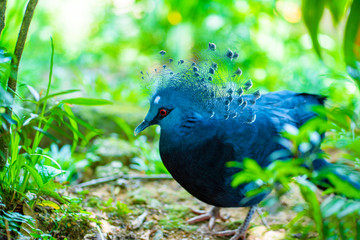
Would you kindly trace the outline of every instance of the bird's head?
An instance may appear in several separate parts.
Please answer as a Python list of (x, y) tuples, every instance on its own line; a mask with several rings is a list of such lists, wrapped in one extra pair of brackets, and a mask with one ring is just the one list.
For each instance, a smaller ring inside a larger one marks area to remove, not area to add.
[[(172, 58), (168, 59), (169, 63), (155, 70), (154, 74), (145, 74), (141, 71), (142, 76), (151, 92), (150, 108), (144, 120), (135, 130), (136, 135), (151, 125), (158, 124), (162, 130), (166, 129), (171, 130), (182, 120), (185, 115), (191, 114), (206, 117), (224, 118), (225, 120), (237, 117), (241, 111), (248, 106), (247, 102), (249, 98), (243, 98), (244, 93), (249, 93), (249, 89), (253, 86), (251, 80), (245, 80), (241, 78), (242, 72), (236, 64), (235, 60), (239, 55), (229, 49), (224, 53), (216, 51), (216, 44), (209, 43), (208, 53), (209, 57), (195, 62), (187, 62), (179, 60), (176, 65)], [(251, 99), (253, 105), (260, 96), (259, 91), (255, 91)], [(161, 50), (160, 55), (164, 56), (166, 52)]]
[(151, 125), (160, 125), (161, 129), (171, 129), (181, 120), (183, 116), (191, 112), (201, 112), (202, 110), (200, 105), (195, 103), (191, 100), (191, 96), (187, 97), (187, 93), (178, 89), (167, 88), (155, 93), (150, 100), (150, 107), (148, 112), (144, 120), (139, 125), (134, 132), (135, 136)]

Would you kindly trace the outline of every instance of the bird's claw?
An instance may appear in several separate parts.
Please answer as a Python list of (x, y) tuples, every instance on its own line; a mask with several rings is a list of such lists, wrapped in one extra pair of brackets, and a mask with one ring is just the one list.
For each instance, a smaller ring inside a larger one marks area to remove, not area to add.
[(216, 207), (214, 207), (208, 212), (200, 210), (196, 210), (192, 209), (190, 210), (195, 214), (197, 214), (201, 216), (194, 217), (188, 220), (187, 223), (192, 224), (203, 221), (209, 220), (209, 222), (208, 226), (210, 230), (214, 227), (216, 219), (222, 219), (220, 220), (225, 221), (230, 217), (226, 216), (226, 217), (221, 216), (220, 212), (220, 208)]
[(238, 229), (234, 230), (230, 230), (219, 232), (213, 233), (213, 235), (220, 236), (234, 236), (229, 240), (237, 240), (241, 239), (242, 240), (246, 240), (246, 233), (250, 223), (251, 218), (255, 211), (256, 211), (257, 207), (255, 204), (254, 206), (250, 207), (250, 209), (243, 223)]
[(224, 237), (231, 236), (233, 237), (229, 240), (246, 240), (246, 231), (242, 231), (239, 229), (235, 230), (229, 230), (223, 231), (212, 233), (212, 235), (220, 237)]

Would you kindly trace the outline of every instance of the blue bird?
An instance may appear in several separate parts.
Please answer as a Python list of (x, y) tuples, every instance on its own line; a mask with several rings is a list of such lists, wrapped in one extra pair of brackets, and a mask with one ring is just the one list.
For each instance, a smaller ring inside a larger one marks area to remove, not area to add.
[[(223, 232), (218, 235), (233, 235), (232, 240), (245, 239), (245, 234), (258, 203), (268, 195), (269, 191), (261, 192), (254, 196), (248, 198), (246, 193), (258, 187), (256, 183), (242, 184), (234, 188), (230, 185), (234, 175), (240, 169), (227, 167), (226, 163), (230, 161), (242, 162), (246, 158), (254, 159), (262, 168), (266, 167), (274, 160), (270, 156), (275, 152), (284, 148), (278, 141), (285, 125), (291, 125), (298, 128), (310, 119), (316, 117), (315, 113), (310, 110), (313, 105), (323, 105), (325, 98), (315, 95), (285, 91), (272, 92), (261, 96), (260, 92), (251, 90), (252, 84), (251, 80), (241, 80), (242, 71), (238, 69), (230, 73), (224, 73), (231, 66), (235, 66), (233, 57), (239, 55), (230, 50), (223, 54), (217, 52), (215, 44), (209, 43), (209, 50), (211, 58), (198, 63), (193, 62), (188, 64), (181, 60), (173, 67), (164, 67), (154, 76), (150, 78), (150, 86), (152, 93), (150, 101), (150, 108), (144, 120), (135, 130), (135, 136), (151, 125), (160, 125), (161, 129), (159, 148), (161, 158), (165, 166), (176, 181), (191, 194), (203, 202), (214, 206), (210, 211), (187, 221), (191, 223), (210, 219), (209, 225), (212, 229), (216, 218), (222, 218), (219, 211), (221, 207), (251, 207), (243, 224), (236, 230)], [(318, 169), (328, 165), (325, 160), (318, 159), (314, 165)], [(319, 146), (314, 146), (313, 151), (319, 151)], [(216, 57), (221, 60), (215, 62)]]

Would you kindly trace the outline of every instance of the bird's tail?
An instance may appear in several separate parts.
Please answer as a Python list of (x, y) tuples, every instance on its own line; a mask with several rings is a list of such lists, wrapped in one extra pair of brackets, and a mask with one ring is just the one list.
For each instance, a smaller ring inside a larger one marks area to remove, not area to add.
[(326, 161), (325, 159), (320, 158), (313, 161), (313, 167), (317, 175), (315, 178), (315, 182), (321, 189), (325, 189), (332, 188), (336, 194), (344, 195), (348, 197), (353, 198), (360, 199), (360, 173), (344, 165), (332, 164)]

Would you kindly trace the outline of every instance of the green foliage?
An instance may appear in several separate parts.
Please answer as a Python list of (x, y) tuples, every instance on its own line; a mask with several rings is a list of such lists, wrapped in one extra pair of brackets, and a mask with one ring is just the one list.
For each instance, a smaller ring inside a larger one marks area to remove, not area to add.
[(110, 198), (105, 202), (104, 202), (102, 207), (100, 209), (105, 212), (107, 213), (111, 213), (113, 215), (117, 217), (124, 217), (130, 213), (132, 212), (125, 203), (121, 203), (120, 201), (116, 201), (114, 205), (114, 200), (111, 198)]
[[(48, 108), (47, 104), (50, 99), (50, 89), (52, 76), (54, 48), (52, 44), (52, 49), (49, 80), (45, 96), (42, 97), (35, 89), (28, 85), (28, 88), (35, 100), (25, 99), (32, 106), (24, 111), (17, 111), (12, 102), (11, 96), (7, 94), (1, 95), (1, 102), (5, 103), (1, 108), (14, 110), (11, 116), (6, 113), (1, 114), (0, 122), (4, 129), (1, 133), (10, 139), (10, 157), (6, 166), (0, 174), (2, 194), (5, 194), (9, 204), (14, 203), (14, 197), (8, 198), (14, 193), (22, 195), (30, 191), (39, 194), (51, 195), (62, 202), (61, 197), (52, 192), (59, 186), (51, 184), (52, 180), (63, 173), (60, 166), (57, 161), (44, 154), (40, 144), (45, 136), (54, 141), (58, 142), (58, 139), (51, 134), (48, 130), (53, 130), (57, 131), (61, 125), (65, 125), (74, 135), (69, 138), (74, 140), (73, 149), (74, 152), (77, 142), (81, 139), (86, 141), (86, 139), (78, 129), (78, 124), (93, 130), (89, 125), (77, 119), (72, 112), (70, 107), (65, 103), (58, 103)], [(99, 100), (89, 99), (92, 105), (100, 103), (103, 104), (104, 100)], [(65, 135), (66, 133), (61, 129), (58, 133)], [(61, 92), (61, 94), (69, 93), (73, 91)], [(59, 95), (59, 93), (51, 95), (53, 97)], [(81, 101), (87, 101), (83, 97)], [(29, 181), (31, 177), (35, 181)]]
[[(1, 68), (0, 107), (1, 112), (0, 119), (0, 128), (1, 138), (8, 139), (9, 145), (9, 157), (5, 166), (0, 173), (0, 194), (5, 209), (14, 209), (16, 205), (23, 201), (28, 202), (33, 209), (37, 204), (44, 205), (44, 201), (40, 204), (38, 199), (42, 196), (48, 196), (63, 204), (68, 201), (59, 195), (56, 190), (64, 187), (53, 180), (64, 173), (60, 165), (56, 160), (45, 154), (41, 144), (46, 136), (52, 141), (61, 142), (49, 131), (54, 131), (73, 140), (72, 152), (74, 152), (80, 140), (87, 141), (87, 139), (79, 130), (78, 126), (80, 125), (90, 131), (97, 131), (85, 122), (75, 117), (69, 104), (92, 105), (90, 106), (109, 104), (110, 102), (102, 99), (72, 98), (64, 101), (49, 105), (49, 101), (58, 96), (75, 92), (75, 90), (62, 91), (54, 94), (50, 94), (50, 90), (52, 79), (54, 52), (53, 40), (51, 38), (51, 47), (50, 70), (46, 92), (44, 96), (31, 86), (25, 85), (34, 99), (25, 99), (16, 93), (15, 96), (20, 98), (21, 102), (16, 102), (12, 95), (5, 91), (3, 87), (7, 85), (5, 80), (9, 77), (10, 56), (2, 51), (0, 70)], [(22, 219), (30, 220), (26, 216), (13, 212), (7, 212), (3, 211), (2, 223), (8, 224), (7, 229), (18, 234), (22, 234), (16, 229), (21, 227), (16, 222), (26, 223)], [(35, 231), (32, 236), (41, 236), (47, 239), (49, 236), (31, 227)], [(73, 135), (71, 138), (61, 127), (63, 124)], [(35, 194), (33, 198), (29, 198), (29, 193)], [(119, 211), (123, 210), (123, 206), (119, 205)], [(55, 202), (52, 206), (58, 206)], [(1, 151), (3, 157), (6, 155)], [(50, 206), (51, 202), (45, 205)], [(27, 107), (23, 108), (26, 103)]]
[[(139, 156), (132, 159), (132, 164), (129, 166), (132, 168), (140, 171), (144, 171), (147, 174), (155, 174), (168, 173), (168, 172), (161, 160), (158, 149), (153, 146), (153, 144), (149, 143), (146, 136), (141, 136), (136, 139), (135, 138), (134, 144), (139, 150)], [(159, 140), (159, 133), (155, 134), (156, 139), (154, 141), (156, 144)]]
[[(344, 118), (349, 115), (349, 112), (337, 112), (335, 119), (331, 111), (324, 111), (326, 109), (321, 107), (317, 108), (318, 113), (328, 113), (327, 117), (329, 122), (328, 124), (321, 117), (308, 122), (299, 129), (293, 127), (287, 126), (283, 134), (284, 139), (279, 142), (287, 149), (288, 153), (280, 152), (273, 157), (279, 157), (288, 156), (289, 152), (295, 157), (291, 159), (273, 162), (263, 170), (254, 160), (249, 159), (245, 159), (243, 163), (228, 163), (228, 167), (241, 167), (243, 170), (235, 175), (232, 184), (234, 187), (240, 184), (248, 184), (252, 181), (256, 184), (247, 194), (251, 196), (270, 189), (276, 189), (276, 193), (275, 197), (279, 198), (294, 187), (294, 182), (299, 188), (302, 196), (305, 201), (306, 205), (301, 207), (296, 218), (287, 225), (290, 230), (288, 234), (296, 229), (301, 228), (305, 238), (309, 237), (313, 231), (317, 233), (317, 239), (334, 239), (338, 238), (347, 239), (354, 239), (357, 233), (356, 226), (357, 219), (360, 215), (360, 190), (356, 188), (351, 184), (337, 175), (333, 171), (348, 177), (354, 182), (359, 182), (360, 174), (347, 167), (335, 165), (331, 171), (325, 170), (318, 172), (313, 172), (312, 167), (312, 161), (320, 157), (325, 157), (324, 153), (320, 155), (309, 152), (310, 148), (310, 144), (319, 144), (320, 137), (317, 132), (322, 132), (330, 128), (335, 136), (343, 134), (347, 125), (339, 119)], [(322, 193), (328, 197), (322, 203), (317, 194), (318, 189), (314, 183), (319, 184), (328, 189)], [(315, 225), (307, 225), (303, 219), (311, 218)], [(353, 152), (345, 144), (343, 150)], [(331, 185), (324, 183), (322, 179), (328, 179)], [(355, 134), (351, 140), (357, 139), (359, 133)], [(299, 221), (302, 223), (300, 226), (295, 223)], [(271, 204), (271, 201), (265, 202), (265, 204)], [(337, 195), (330, 195), (334, 193)]]
[(165, 210), (167, 214), (166, 213), (165, 217), (159, 220), (159, 224), (166, 230), (183, 229), (187, 231), (194, 231), (198, 228), (196, 226), (192, 226), (187, 224), (184, 220), (184, 219), (188, 213), (188, 208), (185, 207), (181, 205), (167, 205), (164, 210)]
[(359, 52), (360, 48), (359, 38), (360, 32), (360, 13), (359, 15), (360, 9), (360, 0), (353, 0), (351, 7), (350, 13), (348, 19), (345, 30), (344, 41), (345, 61), (347, 65), (348, 74), (357, 81), (358, 87), (360, 87), (360, 56)]
[(101, 200), (97, 197), (91, 197), (87, 202), (88, 206), (99, 209), (100, 210), (106, 213), (111, 217), (116, 218), (125, 218), (128, 214), (132, 213), (132, 210), (128, 208), (128, 205), (119, 201), (114, 201), (114, 199), (110, 198), (106, 201)]
[(19, 213), (15, 212), (8, 212), (1, 210), (0, 219), (0, 227), (3, 229), (7, 229), (11, 232), (15, 232), (21, 236), (23, 236), (23, 235), (20, 231), (22, 223), (26, 225), (32, 229), (35, 227), (35, 220), (30, 216), (23, 215)]
[(321, 18), (322, 17), (325, 5), (325, 0), (314, 1), (310, 0), (303, 0), (302, 3), (302, 10), (304, 22), (306, 25), (309, 31), (313, 44), (313, 46), (317, 54), (321, 57), (321, 50), (320, 45), (318, 41), (317, 34), (318, 36), (318, 29)]
[(96, 219), (92, 218), (91, 213), (84, 211), (81, 205), (82, 199), (76, 198), (69, 199), (69, 205), (61, 205), (60, 209), (53, 210), (54, 214), (51, 219), (52, 219), (48, 227), (50, 232), (52, 236), (60, 237), (67, 236), (72, 237), (78, 239), (82, 239), (85, 235), (90, 227), (91, 222), (98, 224), (101, 223)]
[(332, 15), (335, 24), (339, 24), (340, 21), (346, 9), (350, 6), (350, 13), (347, 19), (344, 35), (343, 45), (344, 47), (344, 55), (345, 61), (349, 75), (356, 81), (360, 88), (360, 57), (359, 52), (360, 46), (358, 40), (357, 40), (360, 33), (360, 0), (341, 0), (337, 1), (331, 0), (322, 0), (316, 1), (306, 0), (302, 0), (302, 12), (304, 21), (309, 31), (312, 41), (314, 49), (320, 58), (322, 57), (322, 51), (318, 39), (319, 26), (325, 7), (328, 7)]

